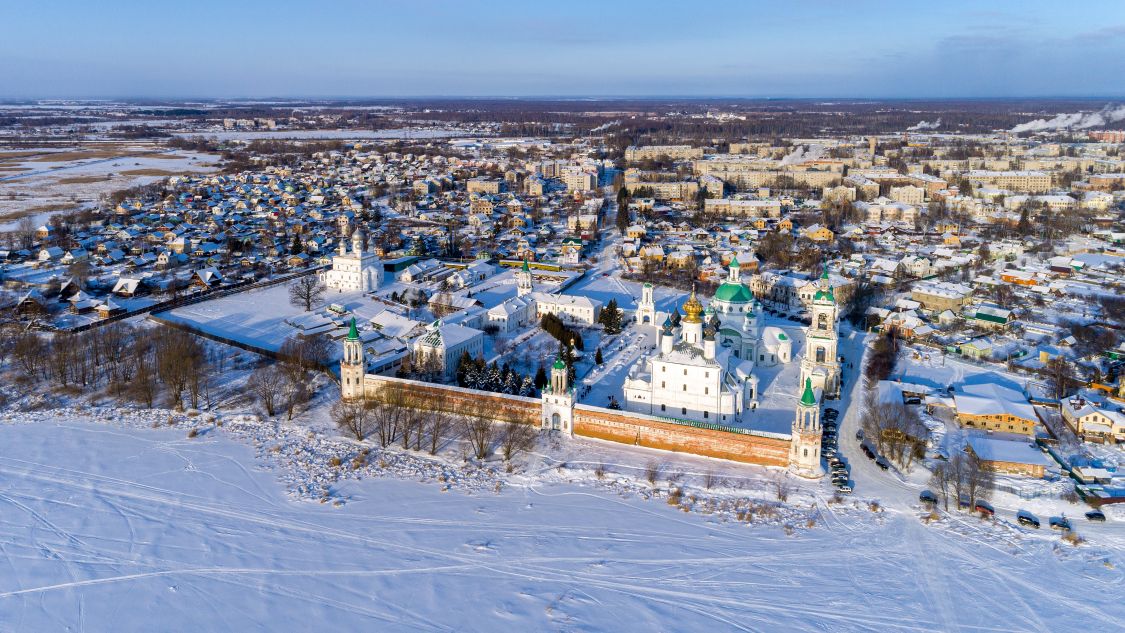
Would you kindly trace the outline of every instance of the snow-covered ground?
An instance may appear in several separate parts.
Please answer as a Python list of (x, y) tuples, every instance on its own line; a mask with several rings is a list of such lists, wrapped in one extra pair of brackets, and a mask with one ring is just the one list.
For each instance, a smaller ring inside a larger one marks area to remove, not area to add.
[[(311, 433), (246, 419), (231, 419), (222, 427), (180, 415), (174, 427), (146, 428), (154, 414), (68, 411), (8, 415), (0, 426), (0, 560), (0, 630), (375, 630), (760, 631), (889, 630), (1115, 630), (1120, 620), (1121, 542), (1071, 547), (1050, 533), (1026, 535), (970, 520), (924, 525), (909, 507), (872, 511), (858, 501), (828, 504), (815, 489), (791, 499), (790, 519), (743, 522), (701, 500), (687, 502), (688, 512), (627, 485), (615, 487), (568, 468), (546, 468), (521, 475), (479, 474), (453, 486), (402, 466), (391, 476), (346, 477), (333, 482), (331, 497), (347, 503), (325, 503), (285, 494), (293, 469), (324, 470), (325, 449), (340, 446)], [(581, 447), (604, 453), (601, 443), (580, 442)], [(612, 448), (625, 459), (640, 449)], [(190, 425), (203, 431), (193, 439), (185, 431)]]
[[(221, 141), (240, 140), (249, 141), (261, 139), (408, 139), (428, 139), (464, 136), (470, 132), (466, 130), (449, 129), (403, 128), (399, 129), (365, 130), (276, 130), (202, 131), (182, 132), (175, 135), (188, 137), (199, 136), (214, 138)], [(473, 133), (479, 136), (480, 132)]]

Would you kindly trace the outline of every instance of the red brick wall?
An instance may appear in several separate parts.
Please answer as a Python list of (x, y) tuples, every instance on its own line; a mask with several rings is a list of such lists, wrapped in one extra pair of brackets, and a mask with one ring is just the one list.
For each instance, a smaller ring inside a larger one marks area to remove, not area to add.
[(580, 407), (575, 410), (574, 431), (575, 435), (583, 436), (657, 449), (701, 455), (741, 462), (784, 467), (789, 463), (790, 441), (785, 439), (739, 434), (657, 421), (626, 412)]
[[(785, 439), (727, 432), (663, 422), (649, 416), (579, 405), (575, 410), (574, 427), (575, 435), (656, 449), (700, 455), (739, 462), (784, 467), (789, 463), (790, 440)], [(542, 410), (538, 399), (511, 396), (384, 376), (368, 375), (365, 380), (365, 391), (369, 399), (376, 396), (385, 384), (402, 387), (423, 406), (456, 413), (468, 414), (485, 406), (493, 419), (538, 425)]]
[(385, 385), (403, 388), (409, 396), (419, 402), (420, 408), (430, 408), (460, 414), (469, 414), (482, 410), (487, 411), (490, 417), (496, 420), (530, 424), (538, 424), (541, 411), (541, 402), (537, 399), (513, 396), (422, 382), (368, 374), (365, 378), (365, 394), (370, 399), (377, 398)]

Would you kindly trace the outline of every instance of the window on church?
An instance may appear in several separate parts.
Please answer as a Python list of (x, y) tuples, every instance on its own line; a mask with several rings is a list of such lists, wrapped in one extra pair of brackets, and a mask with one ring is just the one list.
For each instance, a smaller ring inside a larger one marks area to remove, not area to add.
[(825, 362), (825, 349), (822, 347), (818, 347), (816, 350), (816, 362), (821, 363)]
[(666, 388), (666, 383), (667, 382), (663, 381), (661, 383), (661, 388)]
[(709, 387), (705, 387), (705, 395), (709, 394)]
[(686, 392), (687, 390), (687, 385), (685, 384), (683, 385), (682, 386), (682, 391)]
[(709, 418), (709, 412), (705, 411), (704, 410), (703, 416), (705, 419)]
[(688, 375), (688, 370), (685, 368), (683, 371), (683, 375), (686, 376)]
[(687, 411), (686, 407), (682, 407), (682, 415), (687, 415)]

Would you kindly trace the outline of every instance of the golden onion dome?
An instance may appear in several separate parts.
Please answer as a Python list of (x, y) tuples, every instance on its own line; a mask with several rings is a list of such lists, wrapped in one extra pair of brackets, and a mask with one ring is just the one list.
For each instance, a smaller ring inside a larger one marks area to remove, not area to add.
[(702, 323), (702, 315), (704, 308), (696, 296), (694, 289), (688, 300), (684, 303), (683, 307), (685, 314), (683, 321), (686, 323)]

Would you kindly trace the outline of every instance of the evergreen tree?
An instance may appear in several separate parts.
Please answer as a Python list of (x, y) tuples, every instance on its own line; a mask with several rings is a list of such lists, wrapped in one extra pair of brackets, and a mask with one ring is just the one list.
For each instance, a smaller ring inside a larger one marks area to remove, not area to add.
[(548, 383), (548, 379), (544, 368), (541, 364), (538, 368), (534, 377), (534, 387), (539, 390), (543, 389)]
[(537, 389), (533, 380), (529, 377), (524, 377), (520, 386), (518, 393), (518, 395), (526, 397), (534, 397)]
[(295, 235), (289, 251), (293, 254), (301, 254), (304, 250), (303, 242)]
[(605, 306), (599, 315), (598, 322), (604, 326), (606, 333), (612, 335), (620, 333), (623, 327), (623, 312), (619, 309), (615, 297)]
[(456, 378), (458, 386), (467, 387), (468, 383), (467, 376), (474, 364), (473, 358), (466, 349), (459, 358), (456, 370)]
[(598, 347), (595, 354), (595, 364), (599, 365), (603, 364), (603, 360), (602, 349)]

